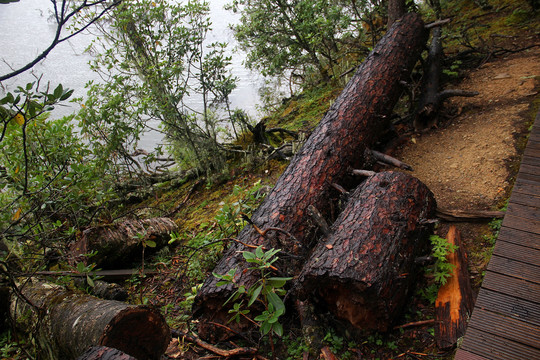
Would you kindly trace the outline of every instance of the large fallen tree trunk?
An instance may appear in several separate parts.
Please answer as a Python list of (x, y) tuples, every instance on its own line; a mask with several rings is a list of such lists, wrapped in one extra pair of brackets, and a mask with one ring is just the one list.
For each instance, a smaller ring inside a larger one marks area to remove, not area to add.
[(75, 359), (91, 346), (101, 345), (118, 349), (140, 360), (147, 359), (158, 359), (165, 351), (170, 339), (170, 330), (163, 316), (156, 310), (147, 306), (136, 306), (116, 301), (101, 300), (86, 294), (66, 290), (60, 286), (48, 283), (32, 282), (20, 287), (23, 298), (13, 295), (10, 308), (11, 316), (15, 321), (18, 329), (25, 332), (31, 332), (35, 339), (42, 359)]
[(332, 234), (317, 245), (299, 277), (300, 288), (303, 297), (322, 300), (324, 307), (330, 310), (337, 317), (348, 321), (357, 328), (386, 331), (400, 312), (407, 298), (416, 277), (417, 267), (414, 259), (429, 252), (429, 236), (431, 229), (426, 225), (435, 215), (436, 203), (433, 195), (429, 189), (417, 179), (407, 174), (396, 172), (383, 172), (372, 176), (353, 193), (349, 202), (332, 227)]
[[(170, 233), (178, 229), (177, 225), (169, 218), (151, 218), (142, 220), (125, 220), (117, 223), (93, 227), (83, 231), (81, 238), (71, 246), (71, 253), (73, 258), (73, 262), (95, 263), (98, 268), (109, 269), (116, 269), (131, 265), (135, 262), (140, 261), (142, 257), (143, 245), (146, 245), (147, 254), (152, 250), (156, 250), (166, 245), (170, 239)], [(89, 259), (84, 255), (95, 251), (97, 253)]]
[[(274, 188), (254, 214), (251, 221), (260, 229), (278, 228), (284, 231), (273, 231), (263, 238), (254, 226), (246, 226), (239, 235), (239, 242), (230, 247), (213, 271), (220, 274), (226, 273), (232, 268), (240, 268), (238, 283), (249, 286), (255, 281), (254, 273), (241, 271), (247, 267), (238, 251), (245, 249), (243, 244), (256, 245), (263, 244), (267, 247), (281, 248), (287, 253), (298, 254), (298, 247), (309, 248), (314, 238), (313, 228), (307, 211), (309, 204), (322, 211), (328, 219), (332, 205), (330, 200), (335, 193), (331, 183), (343, 182), (351, 168), (364, 168), (364, 154), (366, 149), (373, 146), (387, 125), (392, 110), (402, 91), (400, 81), (407, 77), (417, 60), (427, 40), (427, 32), (419, 15), (410, 13), (393, 25), (362, 64), (306, 142), (300, 152), (296, 154), (291, 163), (279, 179)], [(227, 323), (229, 315), (223, 303), (233, 291), (231, 286), (216, 287), (217, 279), (209, 276), (199, 292), (194, 303), (194, 317), (199, 320), (199, 334), (204, 338), (217, 338), (223, 331), (210, 323), (215, 322)], [(299, 270), (302, 262), (291, 262), (279, 266), (282, 271), (292, 273)]]

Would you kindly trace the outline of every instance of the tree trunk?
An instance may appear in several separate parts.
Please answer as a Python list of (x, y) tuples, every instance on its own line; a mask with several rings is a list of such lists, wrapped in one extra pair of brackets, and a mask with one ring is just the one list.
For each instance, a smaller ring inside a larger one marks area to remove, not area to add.
[[(391, 28), (361, 65), (335, 102), (330, 108), (299, 153), (295, 155), (289, 166), (278, 180), (274, 188), (254, 214), (252, 220), (259, 229), (279, 228), (291, 234), (298, 240), (304, 251), (310, 248), (314, 235), (307, 209), (310, 204), (320, 210), (328, 219), (332, 205), (330, 200), (335, 193), (331, 184), (335, 182), (344, 182), (351, 168), (364, 168), (364, 153), (368, 147), (372, 147), (387, 125), (390, 114), (402, 91), (400, 81), (406, 78), (417, 60), (425, 43), (427, 34), (420, 16), (416, 14), (408, 14)], [(199, 335), (204, 338), (217, 338), (224, 334), (210, 322), (227, 322), (229, 315), (223, 304), (232, 292), (232, 287), (216, 287), (216, 278), (209, 276), (199, 292), (194, 303), (194, 317), (199, 320)], [(251, 226), (246, 226), (238, 236), (242, 243), (253, 245), (263, 244), (267, 247), (281, 248), (288, 253), (298, 253), (298, 244), (283, 232), (276, 232), (273, 237), (263, 237)], [(250, 286), (255, 280), (253, 272), (244, 272), (246, 265), (238, 251), (244, 250), (244, 246), (239, 242), (230, 247), (213, 271), (222, 275), (232, 268), (240, 268), (238, 283)], [(282, 271), (291, 274), (300, 270), (301, 262), (278, 263)]]
[(86, 351), (81, 356), (76, 359), (79, 360), (137, 360), (137, 359), (119, 350), (112, 348), (104, 346), (93, 346)]
[(400, 172), (383, 172), (373, 176), (354, 191), (349, 202), (332, 227), (333, 234), (319, 243), (308, 260), (299, 278), (301, 297), (322, 300), (322, 307), (327, 308), (339, 318), (346, 320), (357, 328), (384, 331), (388, 330), (404, 305), (416, 277), (417, 268), (415, 258), (428, 253), (430, 228), (424, 222), (434, 217), (436, 206), (434, 196), (428, 188), (416, 178)]
[[(155, 247), (146, 246), (146, 254), (150, 254), (151, 250), (156, 250), (166, 245), (170, 239), (170, 233), (178, 229), (177, 225), (169, 218), (152, 218), (141, 220), (125, 220), (118, 223), (99, 226), (87, 229), (82, 234), (81, 238), (70, 247), (74, 259), (73, 262), (95, 263), (98, 268), (109, 269), (116, 269), (128, 266), (142, 259), (143, 242), (151, 241), (155, 243)], [(96, 250), (97, 254), (89, 258), (83, 255), (91, 252)]]
[(438, 296), (435, 305), (435, 317), (436, 321), (435, 334), (437, 345), (440, 349), (448, 349), (454, 346), (459, 338), (465, 334), (468, 319), (473, 310), (474, 304), (473, 293), (467, 267), (467, 256), (461, 240), (460, 234), (456, 227), (452, 225), (449, 229), (447, 236), (447, 240), (450, 244), (458, 246), (456, 250), (447, 256), (447, 261), (453, 265), (452, 275), (448, 280), (446, 284), (439, 289)]
[(16, 320), (17, 328), (24, 332), (31, 332), (35, 336), (41, 359), (75, 359), (91, 346), (101, 345), (118, 349), (140, 360), (147, 359), (158, 359), (165, 351), (170, 339), (170, 330), (164, 318), (158, 311), (146, 306), (135, 306), (116, 301), (101, 300), (86, 294), (66, 290), (62, 287), (54, 284), (34, 282), (21, 287), (22, 293), (31, 304), (16, 296), (12, 296), (10, 311), (12, 318)]
[(389, 0), (388, 3), (388, 20), (387, 24), (388, 28), (392, 25), (398, 20), (405, 14), (405, 6), (406, 8), (405, 0)]

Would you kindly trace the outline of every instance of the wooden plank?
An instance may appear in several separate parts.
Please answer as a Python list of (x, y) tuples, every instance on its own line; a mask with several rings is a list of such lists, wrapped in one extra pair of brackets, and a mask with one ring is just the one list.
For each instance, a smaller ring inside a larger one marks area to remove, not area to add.
[(506, 226), (515, 229), (526, 231), (537, 234), (540, 233), (540, 221), (537, 221), (526, 219), (521, 218), (508, 213), (505, 216), (503, 223), (503, 226)]
[(540, 234), (533, 234), (529, 232), (513, 229), (509, 227), (503, 226), (500, 230), (498, 237), (500, 240), (517, 244), (523, 246), (536, 249), (540, 249)]
[(525, 173), (529, 174), (538, 175), (540, 174), (540, 165), (533, 165), (523, 164), (523, 162), (520, 166), (519, 174)]
[(523, 156), (538, 157), (540, 157), (540, 142), (533, 141), (529, 141), (525, 150), (524, 151)]
[[(540, 267), (540, 250), (519, 245), (509, 242), (502, 240), (498, 240), (495, 245), (493, 254), (504, 257), (513, 259), (514, 260), (525, 263)], [(540, 269), (538, 269), (539, 273), (540, 276)]]
[(503, 315), (514, 318), (514, 319), (529, 323), (535, 326), (540, 326), (540, 306), (536, 303), (531, 302), (513, 297), (508, 295), (482, 288), (479, 291), (475, 309), (480, 308), (503, 314)]
[(507, 213), (514, 215), (512, 216), (517, 216), (526, 219), (536, 220), (540, 220), (540, 210), (538, 207), (530, 206), (525, 205), (512, 202), (508, 203)]
[(470, 322), (470, 326), (480, 330), (497, 336), (533, 347), (539, 348), (540, 331), (539, 327), (493, 312), (484, 309), (476, 308), (473, 313)]
[(455, 355), (454, 360), (489, 360), (489, 359), (473, 353), (462, 349), (458, 349)]
[(536, 197), (540, 197), (540, 184), (534, 184), (523, 182), (519, 182), (518, 184), (517, 180), (513, 188), (512, 193), (517, 192), (523, 194), (525, 194)]
[(461, 348), (465, 350), (479, 355), (492, 360), (506, 360), (529, 359), (540, 359), (540, 350), (523, 344), (519, 343), (491, 334), (483, 332), (471, 326), (469, 327)]
[(528, 194), (519, 193), (518, 191), (513, 191), (510, 200), (510, 202), (531, 206), (536, 206), (536, 207), (540, 206), (540, 197), (532, 196)]
[(540, 267), (535, 265), (529, 264), (502, 256), (493, 255), (488, 266), (488, 270), (499, 273), (525, 280), (535, 283), (540, 283)]
[(487, 271), (482, 284), (482, 287), (521, 299), (536, 303), (539, 303), (540, 299), (540, 285), (535, 283), (528, 282), (528, 281), (505, 275), (495, 272)]
[(521, 182), (530, 184), (534, 185), (535, 184), (540, 184), (540, 175), (535, 175), (523, 173), (520, 172), (515, 182), (515, 183), (519, 183)]
[(540, 160), (538, 157), (534, 156), (525, 156), (525, 155), (522, 157), (521, 164), (525, 164), (534, 166), (538, 166)]

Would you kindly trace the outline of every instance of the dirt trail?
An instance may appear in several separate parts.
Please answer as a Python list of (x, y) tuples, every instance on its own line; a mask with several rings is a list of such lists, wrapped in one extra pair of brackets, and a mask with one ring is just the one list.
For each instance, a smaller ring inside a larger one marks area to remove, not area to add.
[(527, 110), (538, 93), (535, 89), (535, 78), (540, 79), (540, 48), (536, 47), (484, 65), (479, 69), (473, 72), (459, 85), (460, 89), (480, 92), (478, 96), (471, 98), (453, 98), (445, 107), (452, 107), (459, 115), (437, 129), (415, 137), (396, 155), (414, 168), (413, 174), (427, 184), (434, 193), (440, 207), (459, 210), (472, 209), (492, 209), (505, 194), (517, 169), (516, 162), (521, 151), (522, 141), (530, 116)]

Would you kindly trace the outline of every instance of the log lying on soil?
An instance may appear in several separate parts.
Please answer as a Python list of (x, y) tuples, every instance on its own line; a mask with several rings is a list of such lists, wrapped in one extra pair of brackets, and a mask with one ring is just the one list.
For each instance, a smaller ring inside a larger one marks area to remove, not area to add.
[(467, 256), (461, 240), (460, 233), (453, 224), (449, 229), (447, 236), (447, 240), (450, 244), (458, 246), (456, 250), (447, 256), (447, 261), (453, 265), (452, 275), (448, 280), (446, 284), (439, 289), (438, 296), (435, 305), (435, 317), (436, 321), (435, 334), (437, 345), (440, 349), (448, 349), (454, 346), (459, 338), (464, 335), (469, 317), (472, 312), (474, 305), (473, 291), (470, 282), (469, 273), (467, 267)]
[(34, 331), (41, 358), (48, 359), (75, 359), (91, 346), (101, 345), (118, 349), (140, 360), (147, 359), (158, 359), (165, 351), (170, 339), (170, 330), (163, 316), (156, 310), (147, 306), (135, 306), (116, 301), (101, 300), (86, 294), (66, 290), (60, 286), (47, 283), (33, 282), (20, 287), (23, 294), (33, 306), (16, 296), (12, 296), (10, 310), (12, 318), (16, 319), (16, 323), (19, 330), (27, 332)]
[[(295, 155), (289, 166), (278, 180), (274, 188), (254, 214), (252, 220), (260, 229), (281, 228), (300, 240), (304, 249), (309, 247), (314, 235), (307, 209), (310, 204), (320, 210), (327, 219), (332, 205), (330, 200), (334, 193), (331, 183), (343, 183), (351, 168), (363, 168), (365, 150), (373, 145), (386, 127), (392, 110), (402, 91), (400, 81), (407, 77), (418, 58), (427, 39), (427, 33), (420, 17), (416, 14), (409, 14), (393, 25), (362, 64), (313, 132), (299, 153)], [(199, 291), (194, 303), (194, 317), (199, 320), (199, 335), (206, 339), (219, 337), (225, 334), (210, 322), (227, 322), (229, 315), (223, 303), (233, 291), (231, 287), (216, 287), (217, 279), (210, 276)], [(289, 253), (298, 253), (297, 244), (283, 233), (272, 232), (273, 238), (261, 236), (252, 226), (246, 226), (238, 236), (242, 243), (253, 245), (262, 244), (269, 248), (280, 248)], [(247, 267), (239, 252), (245, 248), (239, 242), (230, 247), (213, 271), (221, 275), (236, 267), (240, 268), (238, 282), (248, 286), (255, 281), (253, 272), (242, 272)], [(283, 272), (294, 273), (303, 264), (282, 262), (279, 267)]]
[[(109, 269), (116, 269), (131, 265), (135, 262), (141, 259), (143, 246), (142, 241), (152, 241), (157, 245), (154, 247), (147, 247), (146, 250), (147, 255), (152, 250), (156, 250), (166, 245), (170, 239), (170, 233), (178, 229), (177, 225), (169, 218), (153, 218), (141, 220), (126, 220), (113, 224), (104, 225), (91, 228), (83, 231), (81, 238), (70, 247), (74, 259), (73, 263), (82, 262), (95, 263), (98, 268)], [(84, 255), (92, 251), (97, 251), (97, 254), (89, 259)]]
[(346, 320), (357, 328), (384, 331), (388, 330), (401, 310), (415, 281), (417, 269), (415, 258), (428, 253), (430, 228), (423, 223), (434, 216), (436, 205), (434, 197), (430, 190), (416, 178), (400, 172), (383, 172), (370, 177), (352, 193), (351, 199), (332, 227), (333, 234), (319, 243), (306, 263), (299, 279), (300, 289), (302, 297), (317, 299), (337, 317)]

